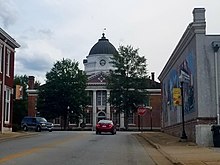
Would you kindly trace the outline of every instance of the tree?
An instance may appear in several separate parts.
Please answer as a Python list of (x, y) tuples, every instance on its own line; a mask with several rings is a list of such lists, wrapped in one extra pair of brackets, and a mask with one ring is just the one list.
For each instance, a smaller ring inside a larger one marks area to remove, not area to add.
[(61, 61), (57, 61), (52, 68), (51, 71), (46, 73), (46, 83), (40, 87), (39, 93), (38, 104), (38, 109), (41, 115), (47, 116), (50, 120), (51, 119), (62, 116), (64, 122), (64, 130), (66, 128), (68, 121), (73, 121), (78, 124), (78, 122), (83, 113), (83, 109), (88, 104), (87, 94), (85, 90), (87, 81), (87, 76), (83, 71), (79, 69), (79, 63), (68, 59), (62, 59)]
[[(13, 131), (14, 131), (19, 128), (22, 118), (27, 115), (28, 111), (28, 103), (27, 92), (26, 92), (28, 84), (28, 76), (24, 75), (15, 75), (14, 78), (13, 87), (15, 92), (14, 96), (13, 111)], [(22, 88), (22, 94), (23, 92), (22, 98), (18, 99), (15, 98), (16, 94), (16, 85), (20, 85)]]
[(137, 111), (137, 106), (149, 103), (148, 102), (148, 95), (146, 89), (147, 89), (149, 77), (146, 68), (147, 66), (145, 57), (140, 57), (138, 53), (138, 49), (135, 49), (131, 46), (119, 46), (118, 53), (113, 55), (111, 64), (112, 63), (115, 70), (111, 70), (108, 77), (108, 81), (107, 88), (111, 89), (111, 94), (108, 100), (112, 106), (114, 106), (118, 113), (125, 113), (125, 129), (128, 129), (128, 122), (129, 112), (133, 113)]

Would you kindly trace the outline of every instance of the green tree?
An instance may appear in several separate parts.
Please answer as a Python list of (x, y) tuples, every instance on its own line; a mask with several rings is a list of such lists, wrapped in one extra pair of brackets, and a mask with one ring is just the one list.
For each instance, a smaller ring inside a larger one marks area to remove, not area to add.
[(85, 89), (87, 85), (87, 76), (83, 71), (79, 69), (79, 63), (68, 59), (62, 59), (61, 61), (57, 61), (52, 68), (51, 71), (46, 73), (46, 83), (39, 88), (38, 107), (40, 114), (46, 116), (50, 119), (56, 118), (61, 116), (64, 121), (64, 129), (66, 129), (68, 121), (73, 121), (78, 124), (78, 122), (83, 113), (83, 110), (86, 106), (88, 102), (87, 93)]
[(14, 78), (14, 83), (13, 87), (15, 92), (16, 92), (16, 85), (19, 85), (23, 87), (23, 97), (21, 99), (17, 100), (15, 97), (16, 93), (14, 95), (13, 112), (13, 131), (16, 131), (20, 126), (21, 121), (23, 117), (27, 115), (28, 109), (28, 103), (27, 92), (26, 92), (28, 84), (28, 77), (25, 75), (15, 75)]
[(137, 111), (137, 106), (140, 105), (147, 104), (148, 100), (148, 94), (146, 90), (148, 85), (149, 79), (148, 73), (146, 68), (147, 66), (145, 56), (141, 57), (138, 53), (138, 49), (135, 49), (131, 46), (119, 46), (118, 53), (113, 55), (112, 62), (114, 69), (110, 71), (108, 78), (108, 82), (107, 87), (111, 90), (111, 94), (108, 100), (112, 106), (114, 106), (118, 113), (125, 113), (125, 129), (128, 129), (128, 122), (129, 114)]

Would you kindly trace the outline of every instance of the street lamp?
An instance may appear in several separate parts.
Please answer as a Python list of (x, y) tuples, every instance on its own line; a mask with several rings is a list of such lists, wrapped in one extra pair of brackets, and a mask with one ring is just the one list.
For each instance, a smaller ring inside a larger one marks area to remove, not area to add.
[(184, 115), (185, 117), (184, 111), (185, 107), (184, 106), (184, 82), (188, 82), (190, 78), (188, 74), (185, 72), (181, 70), (180, 77), (179, 75), (180, 82), (181, 94), (182, 110), (182, 134), (181, 139), (186, 140), (187, 138), (185, 130), (185, 122)]
[(185, 130), (185, 126), (184, 111), (184, 95), (183, 86), (184, 82), (183, 81), (179, 82), (181, 83), (181, 92), (182, 106), (182, 134), (181, 139), (187, 139), (186, 133)]

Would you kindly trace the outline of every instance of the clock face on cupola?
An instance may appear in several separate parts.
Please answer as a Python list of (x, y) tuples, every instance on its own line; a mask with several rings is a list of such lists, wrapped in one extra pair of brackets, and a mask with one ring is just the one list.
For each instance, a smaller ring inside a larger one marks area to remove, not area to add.
[(109, 72), (110, 68), (112, 70), (114, 69), (110, 61), (113, 56), (113, 54), (117, 53), (117, 51), (115, 48), (109, 41), (105, 36), (104, 32), (101, 37), (98, 41), (91, 49), (88, 56), (83, 61), (84, 66), (86, 74), (89, 75), (95, 74), (99, 72)]
[(106, 64), (106, 61), (103, 59), (100, 60), (100, 65), (103, 66)]

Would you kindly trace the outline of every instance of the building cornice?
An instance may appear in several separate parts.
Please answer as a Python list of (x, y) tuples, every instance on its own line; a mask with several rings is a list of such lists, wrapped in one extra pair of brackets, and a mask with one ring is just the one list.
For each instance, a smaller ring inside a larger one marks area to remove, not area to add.
[(180, 57), (179, 57), (188, 45), (193, 38), (194, 38), (195, 34), (192, 27), (192, 22), (187, 28), (184, 33), (179, 42), (174, 50), (165, 66), (160, 74), (158, 78), (160, 81), (164, 79), (173, 66)]
[(27, 89), (26, 91), (28, 95), (38, 94), (40, 92), (38, 90), (34, 89)]
[(0, 29), (0, 35), (4, 36), (3, 37), (3, 41), (4, 40), (11, 43), (14, 48), (19, 48), (20, 46), (14, 39), (1, 28)]
[(206, 30), (205, 13), (205, 9), (201, 8), (196, 8), (193, 10), (194, 18), (193, 22), (189, 24), (181, 38), (173, 52), (170, 57), (168, 61), (160, 74), (158, 78), (161, 81), (165, 78), (174, 65), (180, 57), (193, 38), (197, 35), (206, 35)]

